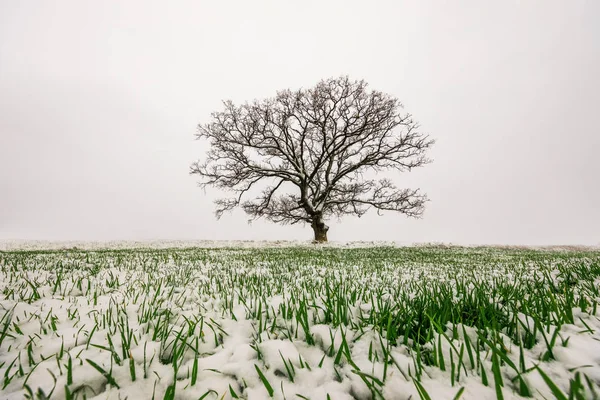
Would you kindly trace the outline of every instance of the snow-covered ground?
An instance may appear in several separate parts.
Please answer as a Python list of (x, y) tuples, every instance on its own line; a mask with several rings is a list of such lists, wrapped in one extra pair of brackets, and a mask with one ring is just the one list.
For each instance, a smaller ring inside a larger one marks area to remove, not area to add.
[[(137, 241), (55, 241), (7, 240), (0, 240), (0, 251), (21, 250), (56, 250), (77, 248), (89, 250), (112, 249), (129, 249), (146, 248), (150, 249), (189, 248), (277, 248), (300, 247), (312, 247), (316, 246), (310, 241), (253, 241), (231, 240), (159, 240)], [(375, 241), (371, 242), (360, 241), (350, 242), (337, 242), (333, 241), (317, 246), (324, 247), (359, 248), (385, 246), (401, 247), (411, 245), (411, 243)]]
[(600, 250), (600, 246), (568, 245), (526, 246), (498, 245), (478, 245), (443, 243), (417, 243), (393, 241), (331, 241), (327, 243), (321, 243), (316, 245), (310, 241), (266, 241), (222, 240), (157, 240), (135, 241), (55, 241), (33, 240), (0, 240), (0, 251), (31, 250), (55, 250), (74, 249), (90, 250), (113, 249), (136, 249), (140, 248), (157, 249), (166, 249), (173, 248), (177, 249), (192, 248), (274, 248), (307, 247), (356, 248), (385, 247), (463, 247), (471, 248), (486, 247), (513, 249), (523, 249), (561, 251), (587, 251)]
[(82, 251), (75, 248), (106, 249), (107, 243), (41, 243), (5, 248), (42, 248), (71, 249), (63, 252), (0, 253), (0, 399), (44, 398), (133, 399), (264, 399), (272, 397), (279, 399), (428, 399), (484, 399), (533, 397), (551, 399), (570, 394), (596, 399), (600, 389), (600, 252), (541, 252), (494, 249), (425, 247), (417, 248), (380, 248), (343, 244), (316, 247), (303, 243), (282, 242), (263, 249), (265, 243), (247, 242), (159, 242), (149, 247), (147, 242), (113, 245), (119, 248), (155, 247), (151, 249), (112, 251)]

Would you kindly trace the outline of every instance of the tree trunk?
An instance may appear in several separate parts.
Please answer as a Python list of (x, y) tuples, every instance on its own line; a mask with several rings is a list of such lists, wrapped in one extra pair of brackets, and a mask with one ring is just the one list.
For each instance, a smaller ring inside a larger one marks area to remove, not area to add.
[(329, 228), (324, 222), (320, 220), (315, 220), (311, 225), (313, 229), (314, 233), (314, 241), (319, 243), (323, 243), (328, 241), (327, 236), (327, 232)]

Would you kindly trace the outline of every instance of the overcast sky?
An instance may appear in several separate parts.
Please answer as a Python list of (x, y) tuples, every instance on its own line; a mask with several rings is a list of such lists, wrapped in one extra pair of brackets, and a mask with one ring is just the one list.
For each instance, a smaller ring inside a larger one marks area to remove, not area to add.
[(406, 242), (448, 242), (466, 244), (600, 244), (600, 1), (392, 1), (388, 2), (314, 1), (206, 1), (0, 1), (0, 239), (95, 240), (189, 239), (306, 240), (313, 237), (309, 226), (281, 226), (265, 222), (249, 224), (241, 210), (216, 221), (212, 201), (220, 193), (200, 190), (188, 170), (191, 162), (202, 157), (206, 147), (193, 139), (195, 130), (226, 98), (239, 102), (272, 96), (278, 89), (308, 87), (325, 78), (343, 75), (366, 80), (372, 88), (393, 94), (437, 142), (430, 154), (435, 163), (410, 173), (397, 175), (398, 186), (419, 187), (431, 197), (422, 220), (412, 220), (396, 213), (330, 221), (329, 240), (390, 240)]

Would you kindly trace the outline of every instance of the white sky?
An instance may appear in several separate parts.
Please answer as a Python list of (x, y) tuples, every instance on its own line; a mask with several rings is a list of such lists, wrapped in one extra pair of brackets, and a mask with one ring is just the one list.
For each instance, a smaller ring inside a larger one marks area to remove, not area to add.
[(197, 123), (206, 122), (223, 98), (240, 102), (270, 96), (280, 89), (312, 86), (320, 79), (345, 74), (368, 81), (371, 87), (397, 96), (437, 143), (431, 154), (434, 163), (410, 174), (397, 175), (399, 186), (420, 187), (432, 199), (422, 220), (411, 220), (393, 213), (330, 221), (329, 240), (390, 240), (412, 242), (438, 241), (469, 244), (600, 244), (600, 1), (392, 1), (388, 2), (280, 1), (156, 2), (144, 1), (0, 1), (0, 239), (94, 240), (195, 239), (311, 239), (313, 234), (309, 226), (281, 226), (265, 222), (249, 224), (241, 210), (215, 221), (212, 200), (222, 193), (197, 189), (196, 178), (188, 175), (189, 165), (207, 150), (193, 138)]

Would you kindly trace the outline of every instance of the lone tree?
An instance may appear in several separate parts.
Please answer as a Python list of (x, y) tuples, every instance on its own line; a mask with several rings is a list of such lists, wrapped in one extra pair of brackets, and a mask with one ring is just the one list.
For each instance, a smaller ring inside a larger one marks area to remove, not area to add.
[(262, 217), (274, 222), (284, 224), (309, 223), (313, 228), (315, 241), (326, 243), (328, 228), (324, 221), (326, 217), (350, 214), (361, 217), (370, 207), (382, 211), (396, 211), (411, 217), (421, 217), (427, 197), (416, 189), (399, 189), (387, 178), (372, 179), (366, 171), (377, 173), (387, 170), (407, 171), (428, 163), (425, 152), (435, 143), (428, 136), (419, 132), (417, 123), (412, 120), (411, 115), (402, 113), (402, 104), (393, 96), (374, 90), (368, 90), (366, 82), (342, 77), (320, 81), (314, 88), (280, 91), (274, 98), (238, 105), (225, 100), (223, 110), (211, 114), (211, 122), (198, 125), (197, 137), (210, 140), (210, 148), (204, 161), (192, 164), (191, 173), (201, 176), (200, 187), (212, 186), (232, 192), (233, 196), (215, 201), (217, 218), (239, 206), (253, 219)]

